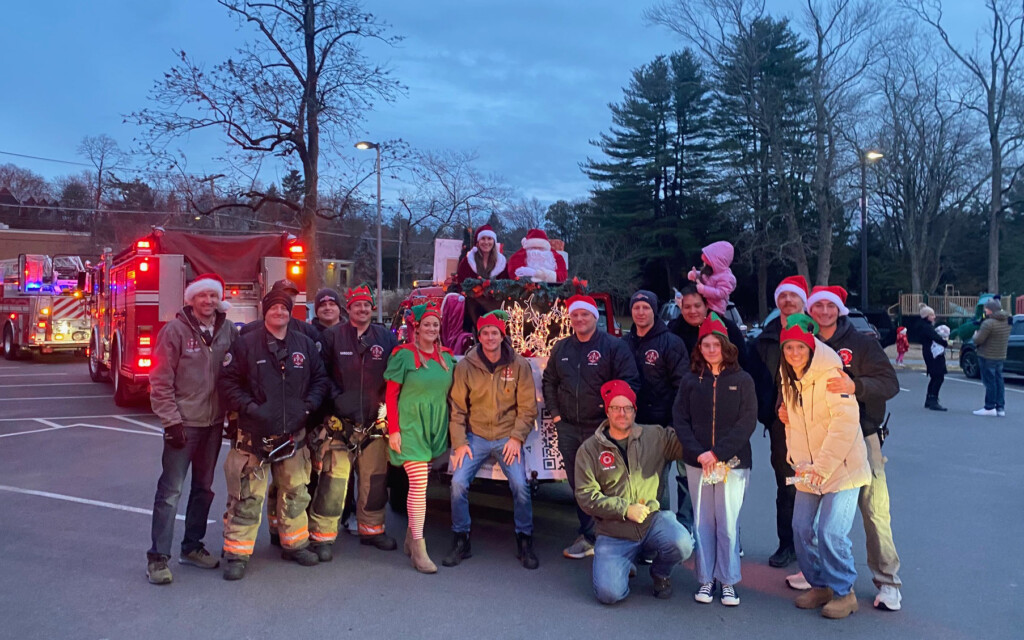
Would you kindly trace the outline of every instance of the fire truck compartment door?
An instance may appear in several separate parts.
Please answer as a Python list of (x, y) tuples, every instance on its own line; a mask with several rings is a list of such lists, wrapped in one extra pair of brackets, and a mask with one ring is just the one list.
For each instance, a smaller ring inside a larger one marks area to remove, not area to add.
[(165, 255), (159, 255), (159, 301), (158, 318), (159, 322), (168, 322), (174, 319), (177, 313), (183, 306), (185, 264), (183, 255)]

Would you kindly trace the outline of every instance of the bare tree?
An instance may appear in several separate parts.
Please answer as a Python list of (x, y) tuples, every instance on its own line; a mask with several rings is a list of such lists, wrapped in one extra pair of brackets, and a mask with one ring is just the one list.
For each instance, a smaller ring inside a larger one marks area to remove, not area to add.
[(41, 176), (29, 170), (10, 163), (0, 164), (0, 188), (7, 188), (17, 200), (24, 201), (29, 198), (40, 199), (50, 197), (50, 188), (45, 179)]
[(546, 220), (547, 207), (535, 197), (527, 199), (522, 198), (510, 204), (505, 210), (500, 213), (508, 230), (525, 232), (531, 229), (543, 228)]
[[(387, 26), (374, 15), (363, 11), (358, 0), (267, 0), (260, 2), (217, 0), (244, 27), (252, 27), (256, 34), (231, 58), (208, 71), (182, 51), (178, 51), (179, 62), (156, 83), (149, 97), (155, 106), (133, 113), (129, 118), (146, 128), (145, 148), (162, 151), (172, 139), (205, 129), (221, 132), (238, 161), (258, 163), (265, 156), (297, 156), (302, 167), (305, 192), (300, 209), (301, 231), (310, 257), (320, 256), (316, 232), (321, 158), (325, 147), (337, 151), (350, 144), (364, 115), (378, 99), (391, 101), (402, 88), (386, 68), (371, 63), (360, 47), (371, 40), (392, 44), (399, 38), (387, 35)], [(284, 198), (249, 192), (247, 202), (257, 207), (270, 202), (289, 205)], [(319, 270), (310, 269), (308, 287), (311, 291), (321, 287)]]
[(97, 136), (84, 136), (77, 149), (79, 155), (88, 159), (96, 169), (94, 201), (94, 208), (98, 210), (101, 204), (105, 176), (104, 172), (111, 172), (121, 167), (126, 159), (116, 140), (105, 134), (101, 134)]
[(970, 51), (953, 43), (943, 23), (942, 0), (901, 0), (901, 4), (934, 30), (945, 46), (966, 72), (968, 85), (974, 90), (964, 97), (965, 106), (984, 119), (987, 128), (990, 162), (988, 290), (999, 293), (999, 247), (1000, 229), (1004, 214), (1004, 196), (1013, 186), (1012, 182), (1004, 188), (1004, 171), (1007, 158), (1019, 150), (1024, 139), (1024, 130), (1013, 116), (1020, 97), (1014, 86), (1018, 86), (1022, 79), (1021, 67), (1024, 48), (1024, 0), (984, 0), (988, 20), (984, 38)]

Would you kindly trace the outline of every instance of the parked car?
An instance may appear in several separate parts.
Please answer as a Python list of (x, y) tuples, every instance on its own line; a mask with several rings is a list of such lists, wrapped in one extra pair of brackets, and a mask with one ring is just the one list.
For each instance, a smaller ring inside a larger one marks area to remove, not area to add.
[[(1012, 330), (1008, 343), (1007, 356), (1004, 366), (1004, 373), (1024, 375), (1024, 314), (1018, 314), (1012, 317)], [(960, 367), (966, 377), (976, 379), (981, 377), (976, 348), (972, 337), (962, 342), (959, 353)]]
[[(878, 340), (881, 338), (879, 330), (873, 324), (869, 322), (864, 314), (856, 309), (850, 309), (847, 318), (857, 331), (869, 335)], [(771, 311), (762, 322), (751, 327), (745, 334), (749, 344), (756, 340), (765, 326), (779, 316), (779, 310), (776, 308)]]
[[(681, 311), (673, 299), (663, 303), (659, 311), (658, 316), (665, 324), (669, 324), (673, 320), (681, 316)], [(745, 336), (748, 329), (734, 303), (730, 302), (727, 306), (726, 317), (738, 326)]]

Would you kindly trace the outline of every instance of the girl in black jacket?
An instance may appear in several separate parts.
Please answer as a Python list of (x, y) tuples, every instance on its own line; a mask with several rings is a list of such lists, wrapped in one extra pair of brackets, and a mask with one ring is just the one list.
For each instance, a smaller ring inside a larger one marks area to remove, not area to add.
[(749, 441), (757, 422), (757, 402), (753, 379), (737, 365), (738, 349), (729, 341), (727, 328), (713, 312), (701, 326), (697, 345), (691, 356), (691, 372), (681, 383), (673, 410), (673, 424), (683, 448), (685, 466), (693, 503), (696, 545), (695, 562), (697, 578), (701, 585), (695, 596), (696, 601), (707, 604), (713, 601), (716, 581), (722, 584), (721, 599), (723, 605), (734, 606), (740, 602), (734, 586), (741, 578), (739, 549), (738, 518), (751, 468), (751, 449)]

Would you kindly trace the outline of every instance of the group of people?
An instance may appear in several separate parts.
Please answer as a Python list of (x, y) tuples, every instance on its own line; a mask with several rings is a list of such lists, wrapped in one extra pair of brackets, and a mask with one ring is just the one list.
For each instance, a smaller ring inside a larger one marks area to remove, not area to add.
[[(749, 350), (737, 326), (711, 309), (705, 294), (713, 287), (698, 274), (678, 298), (681, 317), (667, 327), (657, 317), (658, 299), (651, 291), (638, 291), (629, 299), (634, 328), (623, 340), (597, 329), (598, 307), (589, 296), (575, 295), (566, 302), (574, 334), (554, 344), (544, 369), (540, 391), (557, 433), (557, 446), (577, 505), (578, 531), (562, 555), (576, 559), (593, 556), (593, 590), (603, 604), (624, 599), (637, 566), (649, 562), (655, 596), (670, 597), (672, 568), (695, 553), (698, 603), (740, 604), (741, 554), (739, 516), (752, 465), (751, 438), (760, 420), (771, 437), (771, 462), (776, 475), (779, 548), (768, 561), (779, 568), (797, 561), (801, 572), (785, 578), (791, 588), (804, 590), (795, 603), (837, 619), (857, 610), (853, 554), (849, 536), (857, 504), (862, 512), (868, 544), (867, 559), (878, 591), (875, 607), (900, 609), (899, 559), (893, 546), (881, 443), (886, 401), (899, 391), (895, 373), (877, 342), (856, 333), (846, 320), (845, 291), (838, 287), (808, 287), (803, 277), (786, 278), (774, 292), (780, 313)], [(232, 444), (224, 465), (228, 494), (224, 518), (223, 577), (234, 581), (246, 575), (266, 502), (273, 543), (281, 545), (283, 558), (307, 567), (331, 560), (352, 473), (358, 475), (356, 516), (361, 543), (386, 551), (398, 548), (385, 526), (388, 464), (403, 468), (409, 482), (404, 550), (417, 572), (438, 572), (423, 539), (430, 462), (450, 454), (452, 544), (441, 564), (454, 567), (472, 556), (467, 490), (482, 465), (494, 459), (508, 479), (513, 498), (516, 557), (526, 569), (537, 569), (530, 493), (522, 447), (538, 416), (538, 395), (529, 361), (510, 347), (503, 311), (487, 313), (476, 321), (477, 342), (460, 361), (439, 341), (440, 311), (434, 303), (413, 307), (406, 317), (410, 340), (401, 345), (387, 328), (370, 324), (374, 302), (367, 286), (350, 289), (344, 299), (328, 288), (315, 294), (316, 327), (292, 316), (296, 287), (285, 280), (275, 284), (262, 300), (263, 319), (237, 331), (226, 319), (222, 280), (210, 273), (196, 278), (185, 290), (185, 306), (157, 337), (151, 402), (164, 427), (163, 469), (156, 495), (147, 573), (153, 584), (169, 584), (174, 515), (188, 468), (193, 475), (179, 562), (211, 569), (221, 565), (203, 546), (222, 431)], [(669, 463), (677, 467), (678, 510), (670, 510)], [(485, 252), (477, 269), (498, 268), (494, 254)], [(494, 252), (493, 237), (478, 234)], [(349, 320), (339, 321), (343, 303)]]

